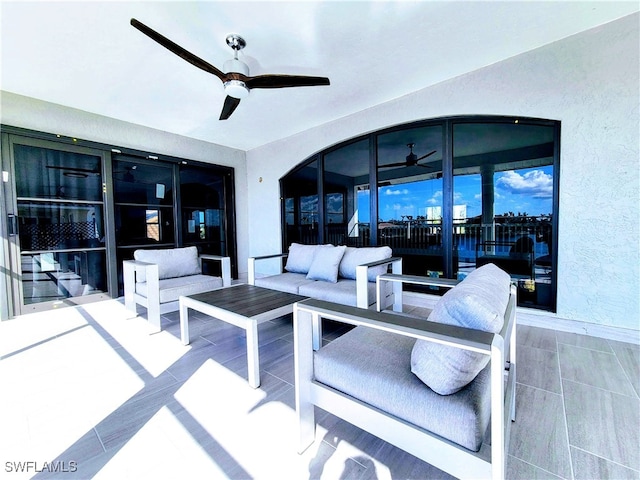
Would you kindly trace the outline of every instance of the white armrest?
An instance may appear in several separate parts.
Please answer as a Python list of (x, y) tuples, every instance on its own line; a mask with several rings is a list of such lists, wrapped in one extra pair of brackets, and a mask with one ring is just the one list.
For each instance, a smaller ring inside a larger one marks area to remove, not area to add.
[(160, 322), (159, 317), (160, 313), (159, 304), (159, 270), (157, 264), (135, 260), (125, 260), (123, 263), (123, 272), (125, 307), (132, 312), (137, 314), (135, 295), (136, 295), (135, 288), (136, 278), (139, 273), (144, 271), (145, 277), (147, 284), (147, 296), (143, 304), (148, 310), (148, 318), (154, 331), (160, 331)]
[(364, 326), (388, 332), (457, 347), (463, 349), (490, 355), (492, 345), (499, 334), (452, 325), (433, 322), (427, 320), (371, 310), (363, 311), (362, 308), (328, 302), (311, 298), (294, 304), (294, 312), (307, 311), (325, 318), (357, 326)]
[(381, 296), (382, 292), (382, 282), (394, 282), (394, 287), (397, 285), (398, 289), (394, 288), (394, 304), (393, 311), (402, 311), (402, 285), (405, 283), (428, 286), (434, 286), (446, 288), (452, 288), (460, 282), (461, 280), (409, 275), (399, 275), (394, 273), (392, 274), (385, 274), (377, 276), (376, 289), (376, 299), (377, 311), (381, 311), (385, 309), (387, 305), (383, 305)]
[(231, 285), (231, 270), (230, 257), (208, 254), (200, 254), (199, 258), (202, 268), (202, 260), (220, 261), (221, 265), (221, 268), (223, 284), (223, 287), (227, 287)]
[[(392, 273), (397, 274), (402, 274), (402, 257), (392, 257), (385, 259), (376, 261), (356, 266), (356, 307), (368, 309), (375, 301), (375, 299), (370, 299), (368, 293), (368, 274), (369, 268), (391, 264), (392, 268)], [(396, 292), (396, 289), (394, 285), (394, 296)]]
[(256, 261), (261, 260), (277, 258), (287, 258), (289, 253), (281, 253), (279, 254), (274, 254), (270, 255), (253, 257), (249, 257), (248, 262), (248, 283), (251, 285), (255, 285), (255, 265)]

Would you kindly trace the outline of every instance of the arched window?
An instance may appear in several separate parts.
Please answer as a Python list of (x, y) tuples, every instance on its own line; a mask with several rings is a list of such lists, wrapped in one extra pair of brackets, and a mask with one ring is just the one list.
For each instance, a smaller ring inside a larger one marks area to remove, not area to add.
[(283, 247), (295, 242), (311, 244), (328, 243), (356, 246), (390, 245), (395, 255), (403, 257), (403, 271), (410, 274), (462, 279), (474, 269), (486, 263), (495, 263), (510, 274), (519, 287), (519, 305), (555, 311), (556, 260), (555, 255), (559, 161), (559, 121), (526, 118), (473, 116), (428, 120), (397, 126), (355, 138), (314, 155), (281, 179), (283, 206)]

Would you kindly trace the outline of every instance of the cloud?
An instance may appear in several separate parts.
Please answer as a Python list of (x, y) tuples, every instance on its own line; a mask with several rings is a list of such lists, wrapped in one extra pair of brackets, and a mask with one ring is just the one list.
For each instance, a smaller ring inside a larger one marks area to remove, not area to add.
[(386, 195), (407, 195), (410, 193), (408, 189), (398, 189), (396, 190), (386, 189), (384, 193)]
[(510, 171), (504, 172), (496, 182), (496, 186), (512, 194), (522, 194), (530, 196), (534, 198), (551, 198), (553, 191), (553, 180), (552, 176), (540, 170), (531, 170), (522, 175), (514, 171)]
[(442, 202), (442, 192), (443, 191), (439, 190), (434, 192), (431, 198), (427, 199), (426, 204), (431, 205), (440, 205)]

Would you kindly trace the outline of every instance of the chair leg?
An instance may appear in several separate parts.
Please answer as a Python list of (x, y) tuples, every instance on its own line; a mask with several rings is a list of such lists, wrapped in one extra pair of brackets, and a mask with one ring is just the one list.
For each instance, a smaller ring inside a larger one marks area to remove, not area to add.
[(315, 408), (310, 399), (313, 373), (313, 359), (314, 327), (321, 322), (319, 316), (296, 308), (294, 312), (294, 343), (296, 408), (299, 433), (299, 442), (298, 453), (302, 453), (315, 441)]
[(149, 304), (147, 311), (147, 319), (149, 323), (150, 327), (150, 333), (157, 333), (161, 331), (160, 305), (157, 303)]
[(135, 267), (129, 262), (125, 261), (123, 265), (124, 298), (125, 308), (133, 314), (131, 318), (137, 316), (137, 306), (135, 300)]

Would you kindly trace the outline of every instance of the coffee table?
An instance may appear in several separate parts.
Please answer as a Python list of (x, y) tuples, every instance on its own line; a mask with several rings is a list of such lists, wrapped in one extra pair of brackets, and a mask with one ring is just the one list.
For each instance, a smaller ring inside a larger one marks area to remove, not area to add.
[(248, 382), (251, 387), (256, 388), (260, 387), (258, 332), (257, 327), (260, 323), (277, 318), (293, 311), (293, 304), (306, 299), (307, 297), (246, 284), (240, 284), (220, 289), (209, 292), (179, 297), (181, 336), (182, 343), (187, 346), (190, 342), (188, 319), (188, 309), (192, 309), (225, 322), (246, 329), (247, 346)]

